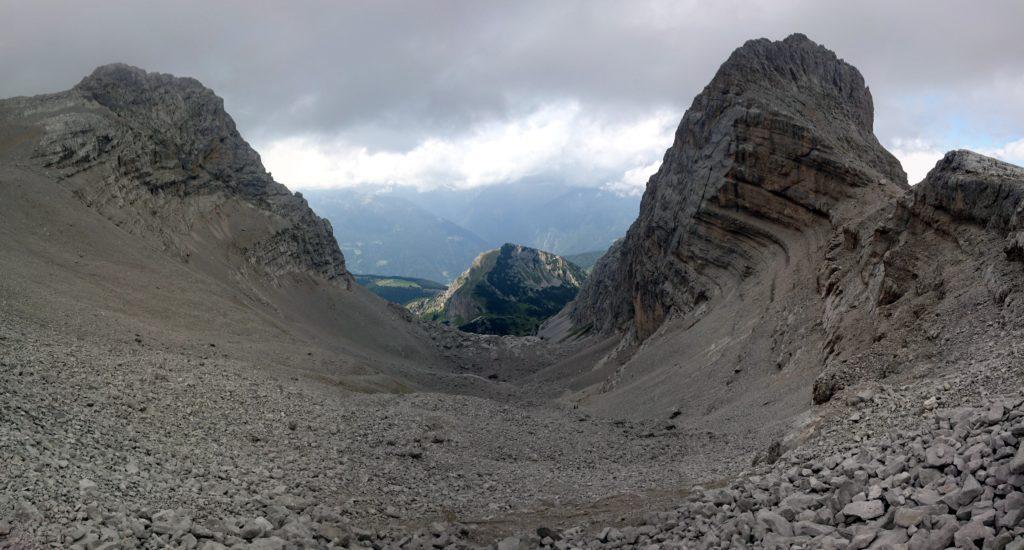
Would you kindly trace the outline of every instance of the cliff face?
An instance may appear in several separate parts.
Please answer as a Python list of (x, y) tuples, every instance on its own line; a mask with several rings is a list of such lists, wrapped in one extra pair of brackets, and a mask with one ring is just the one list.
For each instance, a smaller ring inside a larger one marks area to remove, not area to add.
[(444, 321), (471, 333), (529, 335), (534, 333), (541, 322), (557, 312), (576, 295), (586, 276), (581, 268), (554, 254), (515, 244), (505, 244), (499, 249), (486, 252), (476, 258), (470, 268), (454, 281), (445, 292), (433, 298), (410, 307), (423, 318)]
[(129, 231), (156, 237), (164, 247), (187, 260), (212, 241), (220, 241), (252, 266), (273, 278), (304, 272), (347, 285), (352, 284), (329, 223), (316, 216), (299, 194), (292, 194), (266, 172), (257, 153), (240, 136), (231, 117), (225, 112), (222, 99), (194, 79), (154, 73), (119, 64), (100, 67), (67, 93), (0, 101), (0, 117), (10, 126), (18, 127), (34, 143), (28, 160), (56, 173), (83, 201)]
[(1018, 330), (1024, 309), (1021, 280), (1022, 211), (1024, 207), (1024, 169), (968, 151), (950, 151), (912, 191), (895, 203), (890, 214), (845, 246), (847, 252), (835, 255), (822, 267), (818, 285), (826, 305), (823, 322), (827, 334), (823, 372), (815, 380), (813, 395), (815, 402), (825, 402), (839, 390), (860, 380), (917, 372), (922, 374), (959, 364), (996, 359), (1010, 361), (1015, 354), (1005, 346), (1009, 332)]
[(755, 39), (735, 51), (685, 113), (659, 171), (648, 181), (639, 216), (623, 241), (601, 260), (569, 312), (575, 324), (606, 332), (616, 329), (630, 331), (639, 342), (650, 336), (669, 316), (683, 314), (708, 301), (731, 292), (741, 283), (779, 259), (804, 253), (793, 250), (809, 246), (802, 242), (820, 228), (823, 232), (816, 240), (825, 240), (831, 227), (847, 223), (874, 205), (891, 199), (906, 190), (905, 176), (897, 160), (880, 146), (872, 133), (873, 103), (859, 71), (801, 34), (776, 42)]
[(886, 377), (935, 377), (948, 369), (963, 373), (983, 361), (1013, 364), (1015, 355), (1005, 343), (1020, 332), (1024, 303), (1020, 273), (1024, 252), (1024, 169), (966, 151), (952, 151), (912, 190), (898, 163), (872, 136), (872, 99), (857, 70), (799, 34), (780, 42), (752, 41), (735, 51), (685, 114), (661, 168), (649, 181), (638, 218), (625, 237), (601, 259), (576, 300), (543, 332), (559, 337), (588, 330), (612, 342), (594, 366), (578, 398), (601, 410), (678, 407), (682, 413), (715, 426), (791, 417), (849, 387)]

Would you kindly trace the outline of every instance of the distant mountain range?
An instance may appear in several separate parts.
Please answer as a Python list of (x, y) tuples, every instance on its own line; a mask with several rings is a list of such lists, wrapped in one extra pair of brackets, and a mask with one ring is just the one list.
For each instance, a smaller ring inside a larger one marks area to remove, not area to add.
[(412, 277), (448, 282), (461, 273), (480, 252), (488, 248), (487, 243), (474, 233), (436, 215), (401, 197), (391, 195), (342, 190), (311, 192), (304, 194), (313, 209), (332, 223), (335, 236), (345, 256), (348, 268), (354, 273)]
[(480, 253), (513, 242), (563, 255), (603, 251), (616, 239), (624, 235), (639, 210), (639, 197), (622, 195), (606, 190), (539, 181), (521, 181), (513, 183), (468, 189), (441, 188), (424, 192), (408, 186), (383, 189), (368, 187), (310, 191), (304, 194), (313, 209), (331, 222), (350, 269), (355, 273), (372, 273), (381, 275), (413, 277), (450, 282)]
[(606, 249), (598, 250), (563, 256), (566, 260), (580, 267), (588, 274), (592, 271), (594, 266), (599, 258), (605, 253)]

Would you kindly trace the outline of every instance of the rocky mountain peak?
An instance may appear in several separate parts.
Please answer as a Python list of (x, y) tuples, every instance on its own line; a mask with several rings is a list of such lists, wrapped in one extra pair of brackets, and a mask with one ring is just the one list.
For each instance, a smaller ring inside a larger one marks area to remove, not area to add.
[[(125, 230), (155, 237), (166, 249), (186, 260), (213, 242), (248, 261), (235, 265), (245, 272), (252, 265), (274, 278), (288, 274), (307, 273), (352, 284), (330, 224), (313, 213), (304, 199), (273, 179), (265, 169), (257, 152), (241, 137), (221, 98), (195, 79), (150, 72), (122, 63), (100, 66), (69, 91), (58, 94), (0, 101), (0, 119), (6, 118), (36, 141), (29, 160), (50, 170), (82, 200)], [(241, 215), (226, 215), (242, 204), (248, 205)], [(212, 255), (225, 258), (223, 250)]]
[(263, 167), (259, 156), (240, 135), (233, 120), (225, 110), (223, 100), (195, 79), (150, 72), (124, 64), (111, 64), (98, 67), (73, 89), (108, 109), (133, 128), (141, 132), (163, 161), (170, 155), (185, 171), (206, 173), (251, 198), (258, 198), (288, 192), (275, 183)]
[(583, 269), (552, 253), (516, 244), (506, 243), (500, 248), (480, 254), (468, 269), (450, 285), (446, 291), (430, 299), (410, 305), (410, 309), (424, 318), (448, 323), (468, 332), (496, 334), (532, 335), (540, 323), (557, 312), (575, 296), (586, 277)]
[(980, 223), (994, 229), (1008, 231), (1020, 228), (1018, 205), (1024, 202), (1024, 168), (967, 150), (955, 150), (947, 153), (929, 173), (923, 182), (914, 188), (914, 193), (917, 201), (946, 212), (955, 218)]
[(775, 109), (785, 109), (788, 113), (800, 116), (824, 116), (830, 114), (810, 111), (801, 107), (801, 98), (812, 94), (820, 103), (828, 104), (829, 111), (837, 111), (866, 131), (871, 133), (873, 125), (873, 104), (871, 95), (859, 71), (836, 56), (834, 52), (812, 41), (805, 35), (796, 33), (781, 41), (772, 41), (764, 38), (749, 41), (734, 51), (722, 66), (709, 86), (738, 96), (771, 95), (776, 101)]
[[(650, 178), (638, 218), (621, 244), (605, 256), (569, 312), (577, 326), (593, 326), (600, 330), (631, 329), (640, 341), (655, 331), (669, 315), (684, 313), (717, 296), (727, 294), (744, 280), (787, 257), (794, 246), (820, 248), (825, 237), (815, 229), (846, 225), (876, 206), (906, 192), (906, 177), (898, 161), (879, 144), (872, 131), (872, 98), (858, 70), (799, 33), (781, 41), (753, 40), (734, 51), (686, 112), (658, 172)], [(810, 237), (814, 243), (797, 244)]]

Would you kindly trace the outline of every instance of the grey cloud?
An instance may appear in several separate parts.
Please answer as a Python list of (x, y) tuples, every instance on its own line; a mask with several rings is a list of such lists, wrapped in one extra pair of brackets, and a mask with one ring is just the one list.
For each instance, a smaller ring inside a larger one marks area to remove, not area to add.
[(145, 2), (120, 0), (101, 2), (66, 1), (0, 2), (0, 97), (66, 89), (99, 64), (120, 60), (150, 69), (197, 77), (222, 95), (244, 132), (258, 142), (294, 134), (344, 135), (373, 147), (408, 149), (427, 136), (455, 136), (483, 121), (513, 118), (545, 102), (570, 99), (603, 116), (616, 118), (667, 106), (681, 113), (731, 50), (750, 37), (781, 38), (792, 32), (804, 32), (861, 68), (875, 93), (882, 139), (945, 131), (943, 117), (956, 117), (960, 124), (1009, 134), (1024, 126), (1024, 109), (1019, 98), (1024, 75), (1024, 3), (1013, 1), (974, 3), (936, 1), (794, 2), (558, 1), (292, 1), (288, 2), (220, 1)]

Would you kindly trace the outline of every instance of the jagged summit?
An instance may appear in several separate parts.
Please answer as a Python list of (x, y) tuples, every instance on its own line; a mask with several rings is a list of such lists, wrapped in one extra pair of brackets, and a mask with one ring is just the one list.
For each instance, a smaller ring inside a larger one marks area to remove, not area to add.
[(803, 34), (795, 33), (780, 41), (772, 41), (766, 38), (751, 40), (733, 52), (723, 64), (709, 87), (728, 87), (737, 93), (748, 95), (759, 89), (766, 93), (776, 94), (781, 86), (785, 91), (796, 87), (799, 94), (793, 97), (792, 111), (817, 116), (829, 113), (809, 113), (797, 107), (800, 95), (813, 92), (830, 99), (831, 106), (844, 112), (847, 118), (855, 122), (870, 133), (873, 127), (873, 103), (871, 95), (859, 70), (845, 62), (829, 49), (813, 41)]
[(162, 156), (175, 156), (182, 170), (195, 173), (202, 171), (221, 182), (234, 188), (249, 198), (265, 198), (269, 195), (289, 194), (285, 187), (274, 182), (263, 166), (259, 156), (240, 135), (233, 120), (225, 111), (222, 99), (195, 79), (151, 72), (132, 66), (118, 63), (100, 66), (75, 86), (75, 90), (111, 111), (138, 131), (145, 132), (152, 145), (159, 148)]

